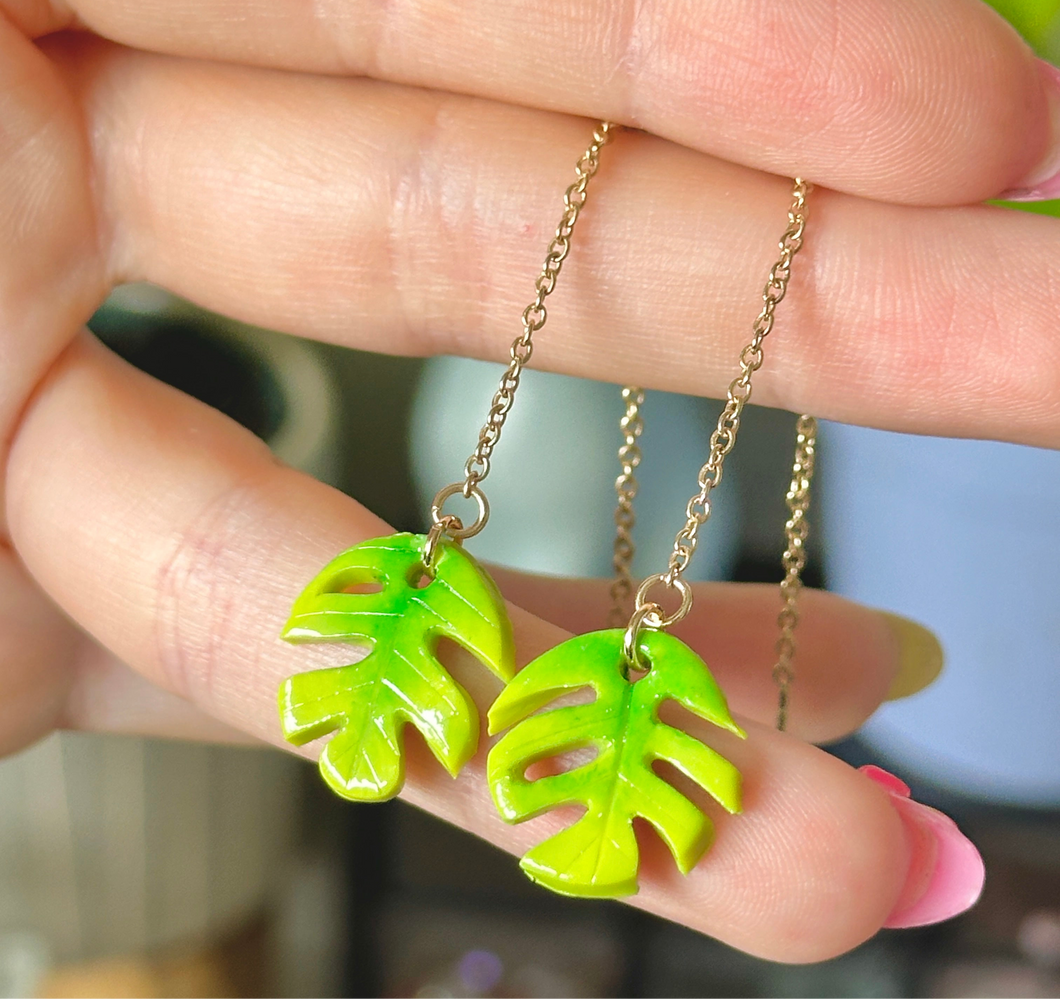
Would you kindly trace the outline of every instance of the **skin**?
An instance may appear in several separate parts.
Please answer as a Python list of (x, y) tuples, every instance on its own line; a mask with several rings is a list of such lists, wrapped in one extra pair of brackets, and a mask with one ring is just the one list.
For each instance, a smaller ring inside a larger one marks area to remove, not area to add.
[[(117, 282), (149, 279), (225, 314), (323, 340), (397, 353), (504, 357), (589, 126), (579, 115), (606, 116), (645, 131), (621, 133), (595, 182), (535, 365), (676, 391), (722, 394), (751, 323), (796, 171), (815, 182), (809, 237), (756, 386), (756, 401), (859, 423), (919, 432), (1060, 445), (1060, 288), (1053, 275), (1058, 230), (1053, 220), (973, 205), (1030, 177), (1051, 152), (1050, 104), (1032, 56), (1003, 22), (975, 0), (792, 0), (788, 3), (570, 0), (557, 4), (415, 1), (400, 4), (215, 0), (133, 5), (113, 0), (0, 0), (0, 664), (0, 749), (11, 752), (58, 727), (277, 743), (275, 689), (293, 671), (342, 661), (342, 651), (286, 647), (276, 637), (299, 590), (337, 551), (390, 529), (351, 499), (275, 462), (263, 445), (222, 416), (131, 369), (84, 334), (82, 324)], [(704, 586), (679, 634), (709, 661), (750, 738), (745, 743), (709, 736), (746, 774), (746, 814), (721, 816), (711, 860), (682, 879), (654, 840), (645, 839), (641, 906), (772, 960), (809, 961), (836, 955), (873, 935), (916, 879), (910, 844), (884, 791), (808, 743), (850, 733), (881, 701), (897, 668), (895, 639), (879, 615), (825, 594), (808, 594), (790, 735), (770, 731), (775, 694), (759, 664), (770, 660), (776, 593), (752, 587)], [(407, 799), (515, 852), (564, 821), (554, 814), (513, 829), (496, 818), (484, 787), (481, 755), (453, 782), (411, 737)], [(604, 586), (497, 574), (511, 606), (520, 664), (602, 617)], [(497, 682), (459, 660), (452, 666), (486, 713)]]

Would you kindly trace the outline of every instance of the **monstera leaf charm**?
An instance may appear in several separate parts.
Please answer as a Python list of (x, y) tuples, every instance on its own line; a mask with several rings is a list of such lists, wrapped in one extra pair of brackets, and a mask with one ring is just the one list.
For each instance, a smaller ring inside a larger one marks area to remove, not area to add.
[(290, 642), (339, 642), (371, 646), (368, 655), (356, 664), (294, 675), (280, 687), (279, 702), (284, 738), (298, 746), (335, 731), (321, 752), (319, 763), (324, 779), (340, 795), (358, 801), (383, 801), (399, 793), (404, 780), (403, 726), (410, 722), (421, 732), (436, 758), (454, 777), (478, 749), (479, 717), (473, 701), (436, 658), (437, 640), (447, 637), (464, 647), (500, 678), (508, 680), (514, 672), (513, 639), (502, 596), (489, 576), (458, 544), (440, 540), (432, 572), (426, 578), (423, 557), (425, 535), (400, 534), (365, 541), (335, 558), (307, 587), (296, 602), (281, 637)]
[[(709, 846), (714, 832), (710, 818), (652, 770), (653, 760), (667, 761), (705, 789), (724, 808), (733, 814), (740, 810), (740, 774), (731, 763), (695, 738), (658, 720), (660, 703), (671, 698), (702, 718), (743, 738), (744, 734), (731, 717), (723, 694), (700, 658), (681, 641), (662, 631), (645, 631), (640, 638), (640, 650), (651, 670), (635, 683), (625, 677), (622, 648), (624, 632), (620, 628), (574, 637), (532, 661), (501, 693), (488, 713), (491, 733), (516, 725), (490, 750), (487, 774), (495, 803), (506, 821), (518, 823), (565, 804), (585, 805), (586, 813), (577, 822), (527, 852), (520, 864), (531, 879), (561, 894), (596, 897), (617, 897), (636, 893), (639, 856), (632, 821), (639, 816), (651, 823), (668, 846), (680, 870), (687, 875)], [(528, 765), (582, 747), (595, 747), (599, 755), (581, 767), (531, 781), (524, 776)], [(558, 697), (588, 685), (595, 689), (596, 701), (535, 712)]]

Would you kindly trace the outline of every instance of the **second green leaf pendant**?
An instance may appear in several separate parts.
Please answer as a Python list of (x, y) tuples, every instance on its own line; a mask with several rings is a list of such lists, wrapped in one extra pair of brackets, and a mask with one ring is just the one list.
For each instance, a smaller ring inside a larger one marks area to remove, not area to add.
[[(640, 651), (651, 670), (637, 681), (628, 680), (623, 651), (623, 628), (576, 636), (532, 661), (507, 685), (488, 712), (491, 734), (515, 726), (490, 750), (487, 776), (494, 801), (504, 820), (516, 824), (563, 805), (584, 805), (583, 818), (527, 852), (520, 864), (531, 879), (561, 894), (590, 897), (620, 897), (636, 893), (639, 852), (632, 824), (637, 817), (647, 820), (667, 845), (681, 873), (688, 874), (712, 843), (713, 828), (710, 818), (652, 769), (656, 761), (665, 761), (690, 778), (731, 814), (741, 810), (741, 776), (731, 762), (692, 736), (659, 720), (658, 711), (664, 701), (673, 700), (701, 719), (743, 738), (743, 732), (730, 716), (725, 697), (702, 660), (680, 640), (662, 631), (645, 631), (640, 637)], [(596, 750), (593, 760), (564, 772), (528, 779), (525, 771), (535, 763), (588, 747)], [(586, 687), (592, 688), (596, 700), (538, 711), (548, 703)]]

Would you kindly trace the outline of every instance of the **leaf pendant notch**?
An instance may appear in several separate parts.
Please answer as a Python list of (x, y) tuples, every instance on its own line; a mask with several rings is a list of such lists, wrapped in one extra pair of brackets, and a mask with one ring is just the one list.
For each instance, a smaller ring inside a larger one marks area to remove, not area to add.
[(514, 675), (514, 642), (504, 600), (490, 576), (457, 542), (438, 540), (429, 573), (423, 559), (428, 536), (403, 533), (362, 542), (335, 558), (310, 583), (296, 601), (281, 637), (291, 643), (347, 643), (371, 647), (366, 657), (351, 665), (296, 674), (280, 685), (279, 704), (284, 739), (298, 746), (336, 732), (320, 752), (319, 767), (326, 782), (340, 796), (357, 801), (384, 801), (398, 794), (404, 783), (403, 727), (410, 722), (420, 731), (435, 757), (454, 777), (477, 750), (480, 724), (477, 708), (470, 696), (437, 659), (437, 641), (444, 637), (458, 643), (504, 682)]
[[(619, 897), (636, 894), (639, 852), (633, 828), (634, 817), (647, 819), (665, 842), (681, 872), (687, 875), (711, 845), (714, 827), (708, 816), (652, 770), (653, 761), (665, 760), (694, 781), (731, 814), (741, 811), (741, 775), (732, 763), (697, 739), (658, 720), (658, 709), (665, 700), (675, 700), (697, 716), (742, 738), (746, 737), (729, 713), (724, 695), (704, 663), (687, 645), (664, 631), (642, 631), (637, 648), (652, 668), (639, 681), (627, 680), (623, 651), (624, 629), (609, 629), (571, 638), (527, 665), (501, 693), (489, 711), (490, 734), (515, 726), (489, 751), (488, 780), (495, 804), (507, 823), (521, 823), (562, 805), (582, 804), (587, 812), (572, 825), (532, 848), (519, 863), (529, 878), (560, 894), (587, 897)], [(531, 781), (524, 774), (531, 764), (591, 745), (599, 754), (584, 766)], [(596, 693), (596, 701), (535, 712), (558, 697), (589, 685)]]

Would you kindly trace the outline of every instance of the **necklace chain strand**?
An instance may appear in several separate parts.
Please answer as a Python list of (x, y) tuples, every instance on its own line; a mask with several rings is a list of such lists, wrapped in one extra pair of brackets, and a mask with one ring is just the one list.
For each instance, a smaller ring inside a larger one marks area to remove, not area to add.
[(615, 482), (617, 505), (614, 516), (616, 531), (613, 547), (613, 559), (614, 579), (610, 588), (611, 606), (609, 617), (609, 627), (621, 627), (628, 618), (630, 611), (629, 602), (634, 590), (632, 572), (632, 564), (636, 549), (633, 539), (635, 520), (634, 501), (640, 488), (634, 472), (643, 460), (639, 442), (644, 426), (641, 410), (645, 396), (643, 390), (633, 385), (622, 388), (622, 399), (626, 406), (625, 412), (620, 422), (623, 443), (618, 452), (621, 471)]
[(814, 417), (804, 414), (798, 417), (796, 428), (796, 447), (790, 486), (785, 499), (790, 515), (785, 525), (787, 544), (782, 560), (785, 576), (779, 587), (783, 605), (778, 617), (780, 636), (776, 644), (777, 660), (773, 668), (773, 677), (778, 689), (777, 730), (784, 731), (786, 727), (791, 685), (794, 679), (793, 663), (796, 649), (794, 633), (799, 620), (798, 600), (802, 587), (802, 573), (807, 561), (806, 544), (809, 531), (808, 514), (816, 456), (817, 423)]

